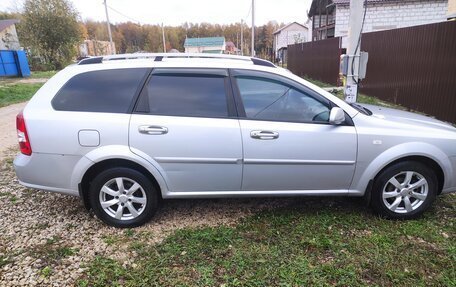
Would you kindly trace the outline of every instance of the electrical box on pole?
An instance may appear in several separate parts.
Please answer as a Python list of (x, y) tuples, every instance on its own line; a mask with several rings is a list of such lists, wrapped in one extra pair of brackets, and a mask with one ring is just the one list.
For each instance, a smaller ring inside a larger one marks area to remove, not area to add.
[[(366, 76), (368, 59), (368, 53), (366, 52), (361, 51), (360, 55), (358, 71), (358, 75), (357, 75), (359, 80), (363, 80)], [(340, 74), (345, 77), (350, 76), (351, 76), (351, 74), (349, 68), (349, 62), (353, 60), (353, 56), (347, 55), (348, 54), (344, 54), (340, 56)]]
[[(345, 101), (349, 103), (353, 103), (357, 101), (358, 90), (358, 86), (360, 78), (360, 64), (361, 52), (360, 54), (361, 46), (361, 37), (365, 13), (363, 13), (363, 4), (367, 5), (366, 1), (358, 0), (350, 0), (350, 13), (348, 35), (347, 57), (342, 61), (346, 61), (346, 65), (344, 66), (346, 77), (346, 82), (344, 90)], [(365, 62), (367, 65), (367, 60)]]

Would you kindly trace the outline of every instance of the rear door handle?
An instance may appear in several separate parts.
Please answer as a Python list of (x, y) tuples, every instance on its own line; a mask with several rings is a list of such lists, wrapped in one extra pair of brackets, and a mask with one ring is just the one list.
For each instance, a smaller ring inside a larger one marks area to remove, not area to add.
[(278, 132), (270, 131), (251, 131), (250, 136), (255, 139), (268, 140), (276, 139), (279, 138), (279, 134)]
[(155, 126), (143, 125), (138, 127), (139, 132), (143, 134), (154, 135), (160, 135), (167, 134), (168, 132), (168, 128), (160, 126)]

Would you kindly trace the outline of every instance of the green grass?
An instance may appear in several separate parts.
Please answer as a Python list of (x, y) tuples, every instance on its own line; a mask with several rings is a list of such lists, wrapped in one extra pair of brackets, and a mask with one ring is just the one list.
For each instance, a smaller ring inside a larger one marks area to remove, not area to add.
[(31, 75), (29, 78), (37, 79), (35, 78), (50, 78), (55, 75), (58, 71), (32, 71), (31, 74)]
[[(405, 109), (404, 108), (395, 104), (389, 103), (381, 100), (377, 98), (368, 96), (363, 94), (358, 94), (357, 102), (360, 103), (375, 105), (388, 107), (392, 107), (401, 109)], [(316, 80), (306, 77), (304, 77), (304, 79), (322, 88), (327, 88), (335, 86), (333, 85)], [(329, 91), (333, 94), (338, 97), (342, 99), (344, 99), (343, 91), (341, 90), (332, 90), (334, 91)]]
[(290, 206), (257, 214), (245, 219), (235, 227), (225, 226), (178, 230), (159, 245), (151, 245), (136, 240), (131, 242), (131, 249), (136, 251), (137, 256), (134, 261), (137, 266), (122, 267), (122, 263), (106, 257), (97, 257), (89, 264), (85, 276), (79, 280), (79, 286), (456, 286), (456, 277), (455, 208), (456, 196), (448, 195), (441, 198), (423, 218), (411, 221), (391, 221), (378, 218), (349, 199), (298, 199)]
[(21, 102), (28, 101), (44, 83), (35, 83), (33, 84), (16, 84), (0, 85), (0, 107), (2, 107)]
[(304, 77), (305, 80), (313, 84), (323, 88), (333, 87), (335, 86), (324, 82), (307, 77)]
[(40, 270), (40, 275), (44, 277), (44, 278), (48, 278), (52, 273), (53, 271), (51, 267), (48, 266), (44, 267), (44, 268)]

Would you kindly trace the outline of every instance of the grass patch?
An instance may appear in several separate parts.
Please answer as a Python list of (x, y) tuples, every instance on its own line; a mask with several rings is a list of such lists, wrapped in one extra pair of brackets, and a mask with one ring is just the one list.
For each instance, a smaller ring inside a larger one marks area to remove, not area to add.
[(32, 71), (30, 77), (28, 78), (50, 78), (55, 75), (58, 71)]
[(56, 236), (48, 238), (45, 244), (39, 245), (34, 248), (29, 252), (31, 256), (38, 259), (38, 258), (42, 260), (44, 266), (50, 266), (57, 263), (64, 258), (75, 255), (79, 250), (79, 249), (66, 246), (60, 243), (60, 237)]
[[(363, 94), (358, 94), (357, 102), (363, 104), (368, 104), (387, 107), (392, 107), (398, 109), (404, 109), (404, 108), (395, 104), (389, 103), (381, 100), (377, 98), (368, 96)], [(304, 79), (322, 88), (326, 88), (333, 87), (335, 86), (333, 85), (316, 80), (306, 77), (304, 77)], [(343, 90), (339, 90), (335, 89), (331, 91), (329, 91), (333, 94), (343, 100), (344, 100), (344, 97)]]
[(40, 275), (44, 277), (44, 278), (48, 278), (52, 273), (52, 271), (53, 271), (51, 267), (47, 266), (43, 268), (40, 271)]
[(322, 88), (334, 87), (335, 86), (324, 82), (307, 77), (304, 76), (303, 78), (307, 81)]
[(130, 247), (139, 253), (134, 261), (135, 267), (129, 266), (123, 267), (121, 263), (107, 257), (97, 257), (88, 265), (87, 274), (79, 281), (79, 286), (328, 286), (369, 286), (373, 285), (390, 286), (454, 286), (456, 275), (455, 212), (456, 195), (448, 195), (440, 198), (433, 208), (421, 219), (410, 221), (394, 221), (381, 219), (369, 213), (349, 199), (297, 199), (292, 206), (271, 211), (262, 212), (246, 219), (233, 228), (225, 226), (178, 230), (159, 245), (150, 245), (134, 241)]
[(28, 101), (44, 83), (35, 83), (33, 84), (18, 84), (4, 85), (0, 86), (0, 107), (2, 107), (21, 102)]
[(2, 268), (2, 267), (14, 262), (11, 258), (11, 257), (3, 255), (0, 255), (0, 268)]

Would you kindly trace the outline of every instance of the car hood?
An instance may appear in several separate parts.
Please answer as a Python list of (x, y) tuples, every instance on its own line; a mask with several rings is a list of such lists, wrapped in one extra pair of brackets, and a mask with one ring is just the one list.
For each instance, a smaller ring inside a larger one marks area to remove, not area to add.
[(383, 119), (394, 122), (398, 124), (407, 124), (421, 127), (426, 128), (430, 128), (441, 129), (456, 132), (456, 128), (452, 125), (448, 123), (426, 116), (415, 113), (400, 110), (379, 106), (366, 104), (362, 104), (362, 106), (368, 109), (373, 113), (372, 116), (378, 118)]

